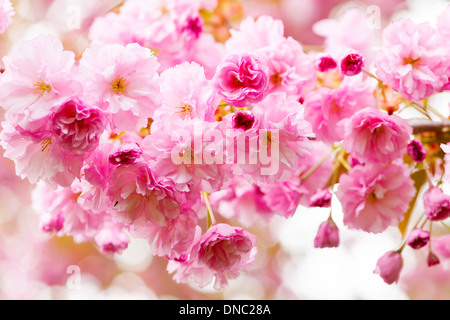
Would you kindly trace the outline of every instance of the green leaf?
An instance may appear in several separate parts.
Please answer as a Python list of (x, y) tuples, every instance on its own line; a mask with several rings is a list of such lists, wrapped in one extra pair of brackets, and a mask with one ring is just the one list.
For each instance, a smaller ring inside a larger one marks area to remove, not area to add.
[(412, 201), (411, 200), (410, 206), (408, 210), (405, 214), (404, 219), (403, 221), (399, 223), (398, 227), (401, 233), (403, 238), (405, 238), (408, 226), (419, 195), (420, 191), (426, 182), (427, 180), (427, 175), (426, 170), (422, 169), (412, 174), (411, 178), (413, 179), (415, 188), (416, 190), (416, 194)]

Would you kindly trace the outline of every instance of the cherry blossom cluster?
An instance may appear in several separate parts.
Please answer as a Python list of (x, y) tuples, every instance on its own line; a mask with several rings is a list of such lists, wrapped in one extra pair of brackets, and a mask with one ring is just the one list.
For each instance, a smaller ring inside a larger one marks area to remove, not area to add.
[[(410, 224), (408, 211), (418, 200), (424, 202), (425, 210), (416, 227), (407, 234), (406, 243), (415, 250), (429, 245), (429, 265), (437, 265), (439, 252), (429, 244), (443, 240), (433, 238), (423, 227), (450, 218), (450, 197), (439, 187), (450, 172), (436, 161), (444, 152), (448, 154), (441, 164), (450, 165), (450, 145), (442, 145), (441, 155), (400, 116), (403, 109), (414, 108), (429, 117), (428, 97), (449, 89), (450, 69), (449, 7), (436, 28), (426, 24), (418, 25), (409, 20), (396, 20), (384, 30), (381, 49), (374, 55), (369, 54), (372, 44), (355, 37), (354, 43), (335, 42), (336, 34), (328, 36), (324, 50), (310, 50), (291, 37), (285, 35), (283, 23), (268, 16), (244, 18), (238, 26), (231, 28), (228, 40), (220, 42), (207, 30), (205, 16), (217, 14), (217, 1), (157, 0), (129, 0), (117, 11), (97, 18), (89, 31), (90, 44), (79, 58), (65, 49), (58, 37), (46, 34), (18, 42), (3, 60), (5, 67), (0, 79), (0, 104), (6, 111), (0, 139), (6, 157), (15, 161), (17, 175), (37, 185), (33, 195), (34, 208), (41, 214), (43, 232), (73, 237), (76, 242), (95, 241), (103, 254), (119, 254), (126, 250), (131, 238), (146, 238), (153, 254), (168, 259), (168, 270), (177, 282), (195, 281), (201, 288), (212, 283), (215, 289), (221, 289), (251, 265), (257, 255), (257, 237), (248, 231), (256, 223), (268, 223), (276, 215), (286, 218), (292, 217), (300, 206), (330, 208), (337, 199), (342, 206), (346, 228), (381, 233), (402, 223)], [(397, 282), (403, 264), (402, 255), (403, 245), (400, 250), (390, 252), (380, 259), (376, 271), (388, 283)], [(331, 214), (320, 226), (313, 245), (318, 248), (338, 247), (339, 230)], [(426, 171), (429, 187), (424, 197), (418, 199), (417, 174)], [(349, 27), (359, 14), (351, 12), (342, 18)], [(352, 32), (342, 27), (340, 33)]]

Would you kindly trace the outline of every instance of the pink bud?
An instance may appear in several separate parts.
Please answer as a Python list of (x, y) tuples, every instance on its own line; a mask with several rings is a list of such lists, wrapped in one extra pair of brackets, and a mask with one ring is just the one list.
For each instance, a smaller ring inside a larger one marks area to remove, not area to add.
[(236, 129), (242, 129), (245, 131), (249, 130), (252, 128), (255, 121), (255, 118), (251, 113), (238, 111), (234, 115), (232, 119), (233, 123), (233, 128)]
[(417, 250), (422, 248), (428, 244), (430, 240), (430, 234), (429, 232), (419, 228), (415, 228), (417, 229), (412, 230), (407, 240), (407, 244), (414, 249)]
[(120, 254), (127, 248), (130, 241), (128, 235), (120, 228), (115, 226), (111, 228), (107, 228), (100, 230), (100, 231), (95, 238), (95, 240), (99, 247), (100, 251), (104, 254)]
[(446, 195), (442, 190), (436, 187), (432, 187), (425, 193), (424, 198), (425, 213), (427, 217), (430, 221), (439, 221), (444, 220), (450, 217), (450, 196)]
[(310, 198), (309, 203), (309, 207), (315, 207), (328, 208), (331, 206), (331, 202), (332, 196), (329, 190), (327, 189), (319, 189), (321, 190), (317, 190), (315, 194)]
[(341, 72), (343, 75), (350, 76), (355, 76), (362, 72), (364, 65), (365, 60), (363, 56), (357, 53), (351, 53), (341, 60), (340, 69), (341, 67)]
[(440, 264), (440, 260), (439, 259), (434, 253), (430, 251), (429, 255), (428, 256), (427, 261), (428, 267), (432, 267)]
[(329, 70), (335, 69), (337, 66), (337, 64), (335, 60), (331, 57), (327, 56), (322, 56), (324, 57), (320, 57), (316, 62), (316, 69), (321, 72), (325, 72)]
[(426, 157), (427, 153), (427, 151), (419, 140), (414, 140), (409, 143), (409, 144), (407, 148), (408, 155), (415, 161), (420, 163), (424, 161)]
[(335, 248), (339, 246), (340, 241), (339, 234), (339, 230), (334, 221), (330, 220), (324, 222), (320, 225), (315, 239), (314, 240), (314, 248)]
[(385, 282), (390, 285), (398, 282), (400, 274), (403, 268), (403, 257), (399, 252), (395, 251), (389, 251), (378, 260), (374, 273), (380, 275)]

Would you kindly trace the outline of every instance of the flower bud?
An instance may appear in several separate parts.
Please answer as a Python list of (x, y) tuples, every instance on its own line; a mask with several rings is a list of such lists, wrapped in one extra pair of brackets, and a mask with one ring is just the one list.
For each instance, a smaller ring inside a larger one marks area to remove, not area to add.
[(329, 220), (322, 223), (319, 228), (315, 239), (314, 240), (314, 248), (334, 248), (338, 247), (340, 243), (339, 230), (333, 220)]
[(440, 264), (440, 260), (439, 259), (434, 253), (430, 251), (429, 255), (428, 256), (427, 261), (428, 267), (432, 267)]
[(141, 156), (143, 152), (141, 148), (135, 143), (127, 143), (118, 148), (120, 149), (113, 153), (109, 156), (109, 162), (114, 165), (129, 165), (135, 163), (137, 159)]
[(429, 232), (419, 228), (415, 228), (417, 229), (412, 230), (407, 240), (407, 244), (412, 248), (416, 250), (420, 249), (427, 245), (429, 243), (430, 239), (430, 234)]
[(342, 74), (348, 76), (355, 76), (362, 72), (364, 65), (365, 60), (363, 56), (357, 53), (351, 53), (341, 60), (340, 66)]
[(333, 69), (337, 68), (337, 64), (335, 60), (331, 57), (327, 56), (323, 56), (316, 60), (316, 64), (315, 66), (318, 71), (322, 72), (326, 72)]
[(309, 207), (315, 207), (328, 208), (331, 206), (331, 202), (332, 196), (329, 190), (327, 189), (320, 189), (316, 191), (316, 193), (310, 198), (309, 203)]
[(427, 153), (427, 151), (419, 140), (412, 140), (407, 147), (407, 151), (409, 156), (415, 161), (420, 163), (424, 161), (426, 157)]
[(403, 268), (403, 257), (399, 252), (395, 251), (389, 251), (378, 260), (374, 273), (379, 275), (387, 284), (397, 283), (399, 279), (400, 274)]

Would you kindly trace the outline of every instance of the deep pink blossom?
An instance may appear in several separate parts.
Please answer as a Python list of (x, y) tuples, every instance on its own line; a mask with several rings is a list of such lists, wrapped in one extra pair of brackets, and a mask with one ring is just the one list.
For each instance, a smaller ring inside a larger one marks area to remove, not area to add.
[(358, 53), (350, 53), (343, 58), (340, 63), (340, 70), (343, 75), (350, 76), (355, 76), (361, 73), (363, 69), (365, 62), (365, 58), (361, 55)]
[(260, 58), (252, 54), (235, 54), (226, 58), (220, 65), (217, 70), (214, 80), (214, 89), (227, 103), (235, 107), (245, 107), (262, 101), (266, 96), (268, 92), (269, 77), (267, 66), (260, 61)]
[(403, 119), (396, 115), (391, 116), (377, 109), (371, 108), (367, 108), (358, 112), (347, 121), (345, 128), (344, 146), (347, 151), (360, 160), (364, 162), (388, 163), (396, 159), (402, 158), (407, 152), (407, 148), (412, 130), (409, 124)]

